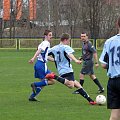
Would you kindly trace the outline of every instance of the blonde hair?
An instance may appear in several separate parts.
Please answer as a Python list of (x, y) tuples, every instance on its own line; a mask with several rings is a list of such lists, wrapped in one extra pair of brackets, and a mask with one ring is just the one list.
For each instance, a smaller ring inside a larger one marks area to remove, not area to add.
[(61, 37), (61, 41), (65, 41), (63, 40), (68, 39), (70, 38), (70, 35), (67, 33), (63, 33)]

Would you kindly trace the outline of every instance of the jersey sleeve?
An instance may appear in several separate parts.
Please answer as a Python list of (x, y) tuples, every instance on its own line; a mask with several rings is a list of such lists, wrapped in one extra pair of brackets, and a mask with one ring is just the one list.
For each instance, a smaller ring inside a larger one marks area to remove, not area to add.
[(108, 56), (106, 44), (104, 44), (103, 50), (99, 59), (100, 62), (104, 64), (108, 64), (109, 56)]
[(54, 50), (53, 46), (52, 48), (49, 48), (48, 51), (48, 55), (52, 55)]
[(94, 53), (96, 53), (96, 50), (94, 46), (93, 46), (91, 42), (89, 42), (89, 50)]
[(74, 53), (74, 51), (71, 47), (66, 45), (65, 47), (65, 51), (68, 55), (72, 53)]
[(50, 43), (46, 41), (43, 41), (38, 47), (38, 49), (42, 49), (40, 50), (45, 51), (46, 48), (49, 47), (50, 47)]

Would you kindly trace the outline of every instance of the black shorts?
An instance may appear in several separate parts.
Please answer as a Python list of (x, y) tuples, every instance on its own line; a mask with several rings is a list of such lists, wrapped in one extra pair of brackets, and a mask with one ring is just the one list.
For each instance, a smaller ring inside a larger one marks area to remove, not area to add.
[(81, 70), (81, 74), (85, 74), (83, 75), (87, 74), (90, 75), (94, 74), (93, 65), (94, 67), (94, 62), (91, 60), (86, 60), (88, 61), (83, 61), (82, 69)]
[(107, 108), (110, 109), (120, 109), (120, 77), (116, 78), (109, 78), (108, 84), (107, 87)]
[(70, 81), (74, 81), (74, 73), (73, 72), (69, 72), (71, 73), (67, 73), (60, 76), (67, 79)]

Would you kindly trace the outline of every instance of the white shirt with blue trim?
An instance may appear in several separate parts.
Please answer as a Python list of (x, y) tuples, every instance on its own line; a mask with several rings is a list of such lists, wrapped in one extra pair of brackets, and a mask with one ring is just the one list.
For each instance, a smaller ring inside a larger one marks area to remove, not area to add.
[(41, 52), (37, 57), (38, 59), (39, 60), (43, 62), (47, 62), (48, 51), (50, 48), (50, 43), (46, 40), (45, 40), (41, 42), (43, 43), (39, 44), (38, 49), (39, 50), (40, 48)]

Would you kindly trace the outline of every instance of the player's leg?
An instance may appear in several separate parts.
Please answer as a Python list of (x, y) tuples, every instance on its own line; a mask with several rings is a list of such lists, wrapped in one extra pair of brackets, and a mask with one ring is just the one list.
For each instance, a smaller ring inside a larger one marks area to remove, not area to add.
[(54, 79), (47, 80), (45, 79), (39, 82), (35, 82), (31, 84), (32, 90), (33, 91), (31, 95), (30, 96), (29, 101), (36, 101), (38, 100), (34, 100), (36, 96), (40, 93), (44, 86), (51, 85), (52, 85), (56, 82), (55, 81)]
[(86, 74), (87, 66), (86, 61), (83, 61), (82, 70), (81, 68), (80, 75), (80, 83), (83, 87), (84, 81), (84, 75)]
[(34, 88), (36, 89), (34, 93), (33, 91), (29, 98), (29, 101), (38, 101), (35, 97), (39, 94), (42, 88), (38, 87)]
[(120, 109), (112, 109), (111, 111), (111, 115), (109, 120), (120, 120)]
[(65, 78), (63, 78), (59, 76), (58, 76), (54, 73), (49, 73), (44, 77), (49, 80), (50, 79), (54, 79), (63, 84), (65, 83)]
[(85, 98), (89, 103), (93, 105), (97, 103), (93, 100), (91, 98), (88, 94), (83, 88), (77, 80), (74, 81), (74, 86), (79, 89), (77, 89), (77, 90), (72, 93), (75, 94), (79, 94)]
[(120, 120), (120, 77), (116, 78), (109, 78), (107, 88), (107, 108), (110, 109), (111, 109), (111, 113), (110, 120)]
[(80, 83), (82, 87), (84, 83), (84, 74), (80, 73)]
[(91, 74), (90, 77), (98, 87), (98, 91), (99, 93), (103, 93), (104, 91), (104, 89), (99, 81), (94, 74)]
[(74, 88), (74, 73), (73, 72), (69, 72), (71, 73), (67, 73), (60, 76), (63, 78), (65, 78), (65, 80), (64, 85), (65, 85), (70, 88)]
[(54, 79), (63, 84), (70, 88), (73, 88), (74, 86), (74, 82), (67, 79), (68, 74), (70, 78), (71, 76), (71, 72), (70, 74), (68, 73), (61, 76), (54, 75), (56, 74), (54, 73), (49, 73), (51, 74), (47, 74), (46, 77), (48, 79)]
[(46, 64), (42, 62), (38, 61), (35, 65), (34, 67), (35, 73), (34, 74), (35, 78), (38, 78), (42, 80), (39, 82), (33, 82), (31, 85), (33, 93), (31, 94), (29, 99), (31, 102), (33, 100), (30, 100), (30, 99), (34, 99), (35, 97), (36, 96), (40, 93), (44, 85), (45, 86), (49, 85), (54, 84), (54, 82), (51, 78), (50, 83), (48, 80), (44, 79), (47, 73), (51, 73), (50, 72), (47, 68)]
[(84, 81), (84, 76), (90, 74), (91, 73), (91, 69), (93, 66), (93, 61), (91, 60), (87, 60), (89, 61), (83, 61), (83, 65), (80, 73), (80, 83), (83, 87)]
[(73, 87), (74, 89), (74, 82), (72, 81), (68, 81), (70, 80), (65, 79), (64, 85), (68, 86), (67, 87), (72, 89)]

